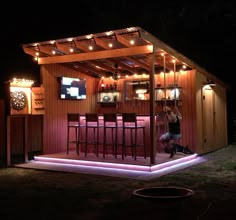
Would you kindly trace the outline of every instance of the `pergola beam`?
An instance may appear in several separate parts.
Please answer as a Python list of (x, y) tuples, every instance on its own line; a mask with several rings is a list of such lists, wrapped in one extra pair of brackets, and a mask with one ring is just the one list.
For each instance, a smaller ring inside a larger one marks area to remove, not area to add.
[(130, 56), (144, 54), (148, 54), (152, 53), (153, 49), (153, 47), (149, 45), (144, 45), (146, 46), (139, 46), (130, 48), (126, 48), (116, 49), (104, 51), (99, 51), (83, 53), (76, 54), (72, 54), (60, 56), (56, 56), (48, 57), (38, 58), (38, 63), (41, 64), (66, 63), (80, 61), (86, 61), (91, 60), (104, 59), (118, 57)]

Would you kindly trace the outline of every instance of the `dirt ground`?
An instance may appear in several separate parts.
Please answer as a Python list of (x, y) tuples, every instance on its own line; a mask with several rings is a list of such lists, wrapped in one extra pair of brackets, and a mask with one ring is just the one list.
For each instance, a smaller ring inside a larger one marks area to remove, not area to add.
[[(210, 219), (214, 220), (221, 219), (227, 220), (236, 219), (236, 146), (230, 146), (205, 155), (206, 162), (160, 177), (147, 181), (93, 175), (69, 173), (45, 171), (17, 168), (0, 168), (0, 219), (4, 220), (9, 219), (26, 219), (42, 220), (47, 219), (53, 220), (66, 219), (70, 220), (77, 219), (100, 219), (104, 220), (129, 219), (180, 219), (197, 220)], [(160, 187), (172, 186), (188, 188), (194, 191), (193, 196), (183, 201), (176, 203), (164, 203), (161, 201), (152, 201), (136, 197), (132, 193), (134, 190), (145, 187)]]

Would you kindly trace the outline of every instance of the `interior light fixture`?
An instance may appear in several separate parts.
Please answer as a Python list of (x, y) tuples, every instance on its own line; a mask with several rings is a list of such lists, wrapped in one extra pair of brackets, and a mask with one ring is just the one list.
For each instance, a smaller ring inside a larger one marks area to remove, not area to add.
[(130, 40), (130, 44), (133, 45), (135, 44), (135, 42), (132, 38), (132, 40)]

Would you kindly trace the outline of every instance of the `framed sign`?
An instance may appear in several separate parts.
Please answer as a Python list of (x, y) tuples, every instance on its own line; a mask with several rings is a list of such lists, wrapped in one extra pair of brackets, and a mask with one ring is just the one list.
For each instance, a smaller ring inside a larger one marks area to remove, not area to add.
[(32, 114), (44, 114), (45, 112), (45, 107), (44, 92), (44, 88), (42, 87), (32, 87)]

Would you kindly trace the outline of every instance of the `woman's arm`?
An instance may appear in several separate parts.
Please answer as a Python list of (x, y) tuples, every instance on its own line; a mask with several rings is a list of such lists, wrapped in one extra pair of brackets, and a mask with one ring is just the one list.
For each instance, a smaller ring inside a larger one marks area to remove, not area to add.
[(178, 106), (175, 106), (175, 110), (176, 114), (180, 120), (181, 118), (182, 120), (182, 116), (177, 107)]

